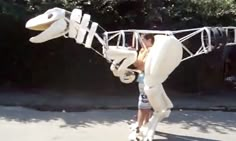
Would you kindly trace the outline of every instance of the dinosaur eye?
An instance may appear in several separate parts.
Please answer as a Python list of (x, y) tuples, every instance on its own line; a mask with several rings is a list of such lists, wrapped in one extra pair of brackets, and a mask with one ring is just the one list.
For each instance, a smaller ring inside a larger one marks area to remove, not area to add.
[(48, 16), (48, 20), (49, 19), (53, 17), (53, 14), (49, 14)]

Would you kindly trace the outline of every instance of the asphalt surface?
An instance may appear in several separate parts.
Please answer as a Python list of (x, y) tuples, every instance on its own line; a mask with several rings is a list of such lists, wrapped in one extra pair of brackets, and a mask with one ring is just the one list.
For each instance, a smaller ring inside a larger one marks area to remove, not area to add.
[[(89, 92), (69, 92), (59, 93), (51, 91), (30, 91), (25, 92), (19, 91), (0, 91), (0, 134), (1, 140), (8, 141), (79, 141), (128, 141), (129, 129), (127, 122), (136, 114), (138, 95), (126, 93), (118, 93), (97, 91), (93, 93)], [(173, 91), (168, 91), (167, 93), (175, 106), (169, 118), (165, 120), (158, 125), (155, 140), (158, 141), (235, 141), (236, 137), (236, 91), (222, 91), (207, 93), (177, 93)]]
[[(122, 92), (114, 94), (116, 91), (103, 92), (105, 91), (81, 92), (83, 91), (71, 92), (65, 92), (61, 93), (52, 91), (40, 91), (30, 91), (25, 92), (21, 91), (0, 91), (0, 105), (5, 106), (15, 106), (31, 108), (43, 111), (60, 111), (75, 112), (92, 110), (97, 109), (137, 109), (138, 94), (133, 94)], [(230, 91), (222, 90), (222, 91), (203, 93), (178, 93), (174, 91), (167, 91), (168, 95), (174, 104), (174, 110), (184, 109), (185, 110), (203, 110), (232, 111), (236, 111), (236, 90)]]
[[(0, 106), (0, 134), (1, 140), (6, 141), (81, 141), (128, 141), (129, 128), (127, 122), (136, 112), (136, 110), (92, 110), (85, 112), (56, 112), (40, 111), (18, 107), (4, 107)], [(171, 112), (170, 117), (159, 124), (156, 131), (155, 141), (235, 141), (236, 137), (236, 112), (208, 111), (199, 111), (187, 110), (189, 111), (181, 110)]]

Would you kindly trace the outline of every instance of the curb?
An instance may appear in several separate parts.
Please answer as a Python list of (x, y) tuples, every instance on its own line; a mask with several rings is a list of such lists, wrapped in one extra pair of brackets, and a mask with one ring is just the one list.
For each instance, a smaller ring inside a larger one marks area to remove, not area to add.
[[(83, 105), (77, 106), (60, 106), (42, 105), (2, 105), (0, 106), (13, 107), (21, 107), (35, 110), (40, 111), (60, 112), (85, 112), (93, 110), (137, 110), (137, 107), (135, 106), (87, 106)], [(221, 106), (216, 106), (214, 107), (176, 107), (172, 108), (172, 111), (214, 111), (231, 112), (236, 112), (236, 107), (232, 106), (233, 107)]]

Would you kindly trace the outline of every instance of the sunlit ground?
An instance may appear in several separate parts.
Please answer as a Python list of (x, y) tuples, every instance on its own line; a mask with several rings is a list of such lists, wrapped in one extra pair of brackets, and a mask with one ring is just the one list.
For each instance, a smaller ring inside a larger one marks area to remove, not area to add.
[[(18, 107), (0, 107), (0, 136), (2, 141), (75, 141), (127, 141), (127, 137), (129, 133), (127, 121), (132, 118), (136, 111), (132, 110), (100, 110), (85, 112), (80, 112), (68, 113), (64, 111), (62, 112), (44, 112)], [(158, 125), (156, 137), (158, 141), (235, 141), (236, 135), (236, 113), (232, 112), (208, 111), (173, 111), (170, 117)]]

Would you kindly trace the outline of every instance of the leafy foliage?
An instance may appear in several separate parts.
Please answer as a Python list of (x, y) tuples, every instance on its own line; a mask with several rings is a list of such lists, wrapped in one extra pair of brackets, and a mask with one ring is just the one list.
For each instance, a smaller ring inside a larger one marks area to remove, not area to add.
[(177, 25), (181, 22), (183, 24), (188, 22), (192, 23), (196, 23), (196, 22), (200, 25), (233, 24), (233, 26), (236, 22), (236, 2), (233, 0), (131, 0), (65, 0), (41, 0), (43, 1), (35, 0), (4, 0), (0, 2), (0, 12), (9, 14), (13, 15), (18, 18), (21, 17), (25, 18), (25, 17), (40, 13), (50, 8), (55, 7), (61, 7), (66, 9), (71, 10), (75, 8), (79, 8), (88, 13), (92, 14), (95, 19), (100, 23), (106, 25), (112, 24), (113, 28), (117, 26), (128, 27), (126, 28), (133, 26), (141, 28), (144, 26), (151, 26), (160, 25), (161, 23), (171, 25)]
[(226, 25), (231, 25), (236, 23), (235, 18), (232, 18), (236, 16), (236, 12), (235, 7), (236, 9), (236, 4), (234, 0), (183, 0), (169, 1), (167, 0), (166, 3), (167, 4), (166, 13), (173, 19), (181, 21), (181, 22), (185, 22), (192, 21), (201, 23), (203, 25), (215, 25), (219, 24)]
[[(7, 86), (32, 85), (32, 87), (48, 86), (67, 87), (65, 86), (84, 87), (87, 83), (91, 90), (91, 81), (94, 87), (99, 85), (94, 82), (99, 79), (112, 87), (113, 77), (106, 63), (103, 59), (91, 52), (83, 48), (80, 48), (70, 40), (58, 39), (42, 44), (29, 44), (28, 39), (35, 33), (27, 31), (24, 27), (25, 21), (31, 17), (43, 12), (50, 8), (57, 7), (65, 8), (70, 11), (75, 8), (79, 8), (92, 15), (92, 20), (97, 22), (107, 30), (125, 29), (130, 28), (153, 29), (179, 29), (206, 26), (224, 25), (225, 26), (236, 25), (236, 4), (235, 0), (0, 0), (0, 15), (1, 19), (0, 26), (0, 39), (1, 43), (0, 54), (0, 66), (5, 69), (0, 69), (0, 86)], [(185, 77), (192, 76), (192, 78), (182, 85), (185, 90), (186, 83), (196, 88), (197, 79), (202, 78), (208, 79), (210, 72), (206, 78), (205, 73), (199, 78), (197, 74), (192, 75), (194, 70), (187, 71), (183, 76), (184, 69), (175, 72), (178, 82), (172, 84), (178, 87), (182, 84), (175, 85)], [(198, 62), (192, 61), (192, 64), (202, 65)], [(214, 81), (215, 74), (210, 80)], [(208, 71), (196, 72), (200, 74)], [(121, 85), (119, 81), (114, 85)], [(208, 66), (204, 67), (209, 70)], [(185, 67), (187, 68), (192, 69), (191, 67)]]

